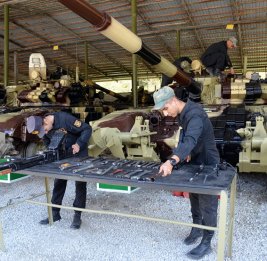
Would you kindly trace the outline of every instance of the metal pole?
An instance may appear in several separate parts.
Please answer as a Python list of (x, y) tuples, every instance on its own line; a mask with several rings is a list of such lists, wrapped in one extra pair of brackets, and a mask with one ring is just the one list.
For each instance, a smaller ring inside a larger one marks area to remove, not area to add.
[(176, 55), (178, 59), (181, 55), (180, 52), (180, 30), (177, 30), (176, 39), (176, 52), (177, 54)]
[(4, 5), (4, 85), (6, 88), (9, 84), (9, 7), (8, 5)]
[[(45, 177), (45, 185), (46, 193), (47, 203), (50, 204), (51, 204), (51, 198), (49, 184), (49, 178)], [(52, 225), (53, 223), (52, 208), (52, 207), (48, 205), (48, 214), (49, 224)]]
[(17, 53), (18, 52), (14, 51), (14, 84), (17, 85), (18, 79), (18, 75), (17, 60)]
[(5, 249), (5, 247), (3, 237), (2, 225), (0, 221), (0, 250), (4, 251)]
[[(132, 79), (132, 85), (133, 103), (133, 107), (136, 108), (138, 107), (138, 103), (137, 86), (137, 56), (136, 54), (132, 54), (132, 72), (133, 70)], [(131, 5), (132, 23), (132, 30), (136, 35), (137, 29), (137, 5), (136, 0), (131, 0)]]
[(247, 65), (248, 57), (249, 56), (245, 55), (244, 55), (243, 59), (244, 57), (243, 66), (243, 74), (245, 77), (247, 70)]
[(236, 174), (233, 179), (231, 186), (230, 195), (230, 216), (229, 235), (229, 239), (228, 246), (227, 255), (230, 259), (232, 256), (232, 248), (233, 236), (234, 218), (235, 207), (236, 191), (237, 178), (237, 174)]
[(217, 256), (217, 260), (219, 261), (223, 261), (224, 259), (224, 254), (226, 237), (226, 233), (225, 228), (226, 230), (227, 212), (227, 192), (223, 190), (222, 190), (220, 194), (220, 200), (219, 217), (218, 236)]
[(85, 41), (85, 68), (84, 72), (85, 76), (85, 80), (88, 80), (88, 43), (89, 42)]

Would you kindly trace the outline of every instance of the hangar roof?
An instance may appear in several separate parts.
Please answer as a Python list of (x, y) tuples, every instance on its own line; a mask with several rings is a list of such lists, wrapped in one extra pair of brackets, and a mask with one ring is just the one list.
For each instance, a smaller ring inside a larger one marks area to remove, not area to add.
[[(158, 54), (173, 62), (178, 55), (177, 42), (179, 42), (180, 56), (186, 56), (196, 60), (210, 44), (235, 36), (238, 40), (238, 47), (229, 52), (233, 65), (241, 73), (245, 55), (247, 59), (247, 66), (249, 70), (266, 71), (267, 67), (267, 0), (229, 0), (225, 1), (219, 0), (137, 0), (137, 33), (148, 47)], [(77, 64), (79, 66), (81, 75), (84, 73), (85, 57), (85, 42), (88, 42), (89, 60), (89, 77), (94, 80), (114, 80), (130, 78), (132, 73), (132, 58), (131, 54), (99, 33), (93, 26), (57, 1), (53, 0), (42, 1), (38, 0), (1, 0), (0, 5), (0, 57), (0, 82), (3, 82), (4, 44), (4, 5), (9, 4), (9, 20), (10, 78), (12, 82), (13, 72), (13, 60), (14, 52), (17, 52), (19, 79), (28, 79), (28, 66), (30, 53), (39, 52), (43, 54), (50, 72), (54, 72), (57, 66), (61, 66), (73, 73)], [(108, 13), (129, 29), (132, 27), (131, 8), (131, 0), (85, 0), (97, 9)], [(145, 77), (161, 76), (149, 64), (138, 57), (138, 77)], [(226, 24), (233, 24), (233, 30), (226, 29)], [(60, 46), (58, 51), (53, 50), (54, 45)], [(178, 31), (180, 36), (180, 41), (176, 41)]]

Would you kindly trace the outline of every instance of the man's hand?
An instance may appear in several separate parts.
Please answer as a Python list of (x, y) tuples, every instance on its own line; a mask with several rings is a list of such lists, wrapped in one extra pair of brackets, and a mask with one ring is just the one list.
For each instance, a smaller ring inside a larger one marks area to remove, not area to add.
[(231, 67), (230, 70), (230, 74), (234, 75), (233, 74), (235, 73), (234, 68)]
[(80, 146), (76, 143), (72, 145), (73, 153), (74, 154), (78, 153), (80, 150)]
[(160, 166), (159, 173), (162, 173), (162, 175), (160, 176), (164, 177), (170, 175), (172, 171), (173, 167), (168, 159), (167, 161)]
[(187, 164), (190, 160), (191, 162), (191, 155), (188, 155), (186, 158), (186, 159)]

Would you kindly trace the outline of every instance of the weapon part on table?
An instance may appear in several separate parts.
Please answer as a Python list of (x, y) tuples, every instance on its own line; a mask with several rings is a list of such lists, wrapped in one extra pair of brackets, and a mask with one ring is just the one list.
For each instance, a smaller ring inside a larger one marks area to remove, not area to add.
[(101, 175), (105, 175), (106, 174), (115, 168), (113, 167), (115, 166), (110, 166), (110, 167), (106, 169), (106, 170), (101, 173)]
[(140, 173), (135, 175), (131, 175), (130, 178), (130, 179), (135, 180), (142, 180), (142, 177), (147, 174), (152, 172), (149, 170), (145, 170)]
[(91, 169), (95, 167), (96, 166), (92, 164), (88, 164), (88, 165), (81, 167), (77, 169), (75, 169), (71, 172), (75, 173), (86, 170)]
[(131, 171), (127, 173), (127, 174), (122, 177), (125, 178), (132, 178), (130, 177), (140, 172), (144, 172), (143, 171), (142, 169), (137, 169), (132, 171)]
[(60, 165), (59, 167), (61, 171), (67, 170), (68, 168), (68, 170), (72, 168), (74, 168), (78, 166), (81, 166), (81, 163), (77, 163), (79, 162), (73, 164), (69, 162), (65, 162), (61, 164)]
[(22, 158), (7, 158), (7, 162), (2, 164), (0, 164), (0, 171), (11, 169), (11, 172), (20, 170), (31, 167), (37, 165), (44, 164), (56, 161), (73, 156), (73, 154), (65, 150), (65, 133), (61, 130), (57, 130), (59, 131), (55, 131), (52, 137), (48, 146), (48, 149), (40, 152), (36, 155), (30, 157)]
[(194, 175), (194, 176), (189, 179), (189, 182), (191, 182), (195, 180), (203, 170), (204, 169), (204, 165), (202, 163), (199, 167), (199, 169)]

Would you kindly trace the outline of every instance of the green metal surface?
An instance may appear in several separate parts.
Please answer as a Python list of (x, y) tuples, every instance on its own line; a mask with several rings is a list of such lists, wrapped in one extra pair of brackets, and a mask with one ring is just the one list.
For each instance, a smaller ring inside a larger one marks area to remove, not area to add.
[(136, 187), (123, 186), (110, 184), (102, 183), (97, 183), (99, 184), (99, 188), (102, 189), (119, 190), (124, 191), (128, 191), (128, 187), (130, 191), (132, 191), (136, 189)]

